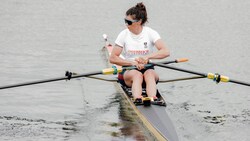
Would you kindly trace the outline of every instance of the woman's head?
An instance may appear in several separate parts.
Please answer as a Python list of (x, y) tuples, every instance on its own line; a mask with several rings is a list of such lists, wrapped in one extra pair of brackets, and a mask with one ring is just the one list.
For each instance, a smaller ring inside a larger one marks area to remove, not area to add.
[(141, 20), (141, 25), (144, 25), (147, 21), (148, 17), (147, 19), (147, 13), (145, 5), (141, 2), (142, 3), (138, 3), (133, 7), (131, 7), (131, 8), (127, 10), (126, 15), (127, 16), (131, 16), (133, 21), (135, 22)]

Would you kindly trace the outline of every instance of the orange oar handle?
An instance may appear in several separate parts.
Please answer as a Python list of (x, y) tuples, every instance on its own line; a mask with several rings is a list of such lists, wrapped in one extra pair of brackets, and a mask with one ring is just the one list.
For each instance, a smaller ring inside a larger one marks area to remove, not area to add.
[(176, 59), (177, 64), (178, 63), (183, 62), (187, 62), (189, 60), (186, 58), (179, 58), (181, 59)]

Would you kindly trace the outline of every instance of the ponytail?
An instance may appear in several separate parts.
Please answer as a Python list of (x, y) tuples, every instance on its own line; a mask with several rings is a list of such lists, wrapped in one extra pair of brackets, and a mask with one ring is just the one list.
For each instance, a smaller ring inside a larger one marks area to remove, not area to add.
[(142, 3), (138, 3), (133, 7), (132, 7), (129, 9), (128, 10), (126, 13), (127, 17), (129, 15), (133, 16), (134, 20), (142, 20), (141, 26), (142, 25), (143, 25), (147, 22), (148, 18), (147, 17), (147, 13), (145, 5), (141, 2)]

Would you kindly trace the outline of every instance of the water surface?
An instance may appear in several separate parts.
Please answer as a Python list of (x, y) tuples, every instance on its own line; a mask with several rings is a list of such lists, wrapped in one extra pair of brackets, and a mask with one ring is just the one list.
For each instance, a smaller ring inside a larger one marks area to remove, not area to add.
[[(1, 80), (0, 85), (4, 85), (63, 76), (66, 70), (82, 73), (100, 70), (106, 67), (105, 61), (101, 56), (100, 50), (104, 43), (102, 37), (103, 32), (108, 34), (111, 42), (115, 40), (118, 33), (125, 28), (123, 21), (125, 11), (136, 3), (135, 1), (94, 0), (90, 1), (77, 0), (73, 1), (55, 0), (2, 0), (0, 8), (0, 76)], [(123, 111), (120, 102), (120, 94), (111, 83), (89, 79), (78, 79), (76, 80), (64, 81), (3, 90), (0, 91), (0, 135), (3, 140), (141, 140), (146, 139), (147, 134), (136, 125)], [(249, 81), (250, 59), (249, 55), (250, 51), (250, 23), (249, 14), (250, 2), (241, 0), (237, 1), (230, 0), (226, 1), (220, 0), (205, 1), (195, 0), (186, 1), (182, 0), (170, 1), (159, 0), (161, 1), (145, 1), (148, 11), (149, 21), (147, 25), (158, 31), (170, 50), (172, 59), (186, 57), (190, 59), (189, 63), (175, 64), (179, 67), (204, 72), (217, 72), (231, 77), (238, 80)], [(159, 88), (168, 103), (167, 111), (172, 119), (180, 139), (184, 141), (218, 141), (225, 140), (229, 141), (238, 140), (245, 141), (249, 140), (250, 122), (249, 87), (229, 83), (223, 84), (216, 84), (210, 80), (203, 79), (197, 80), (159, 84)], [(156, 69), (164, 80), (179, 77), (189, 76), (189, 74), (158, 68)]]

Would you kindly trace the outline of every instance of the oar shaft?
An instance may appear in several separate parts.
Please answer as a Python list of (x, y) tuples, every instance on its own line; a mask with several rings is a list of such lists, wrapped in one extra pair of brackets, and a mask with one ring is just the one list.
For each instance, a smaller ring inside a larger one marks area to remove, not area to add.
[[(168, 64), (175, 63), (185, 62), (189, 60), (185, 58), (181, 58), (183, 59), (179, 59), (168, 61), (164, 61), (156, 63), (152, 63), (151, 61), (147, 64), (144, 65), (145, 68), (148, 68), (154, 66), (156, 64), (166, 64), (164, 65)], [(121, 68), (123, 69), (130, 70), (138, 68), (135, 66), (128, 66), (126, 67)]]
[(66, 77), (64, 78), (55, 78), (51, 80), (50, 79), (38, 81), (27, 82), (23, 83), (15, 84), (11, 85), (1, 86), (0, 89), (5, 89), (18, 87), (30, 85), (34, 85), (37, 84), (50, 82), (63, 80), (68, 79)]
[(198, 79), (205, 78), (207, 77), (199, 76), (195, 76), (191, 77), (187, 77), (174, 79), (166, 80), (159, 80), (159, 83), (163, 83), (172, 82), (180, 81), (191, 80)]
[(161, 67), (170, 69), (179, 71), (188, 73), (198, 75), (205, 77), (207, 77), (207, 74), (201, 73), (202, 72), (197, 72), (185, 69), (181, 69), (176, 67), (170, 66), (164, 64), (156, 63), (151, 63), (153, 64)]
[[(35, 81), (22, 83), (10, 85), (2, 86), (1, 85), (0, 89), (5, 89), (17, 87), (32, 85), (51, 82), (57, 81), (66, 80), (69, 78), (67, 77), (57, 77), (59, 78), (55, 78), (42, 80)], [(72, 79), (82, 77), (93, 75), (101, 74), (104, 72), (100, 71), (98, 71), (96, 72), (87, 73), (76, 75), (74, 75), (70, 78)]]
[[(218, 74), (206, 73), (208, 74), (204, 73), (198, 72), (185, 69), (177, 68), (178, 67), (169, 66), (164, 64), (156, 63), (151, 63), (153, 64), (161, 67), (170, 69), (179, 71), (188, 73), (198, 75), (209, 78), (210, 79), (216, 79), (218, 78)], [(229, 79), (229, 77), (221, 75), (220, 78), (221, 80), (219, 81), (225, 82), (229, 82), (243, 85), (248, 86), (250, 86), (250, 83), (240, 81), (231, 79)]]
[(239, 81), (238, 80), (234, 80), (230, 79), (229, 82), (230, 82), (243, 85), (248, 86), (250, 86), (250, 83)]

